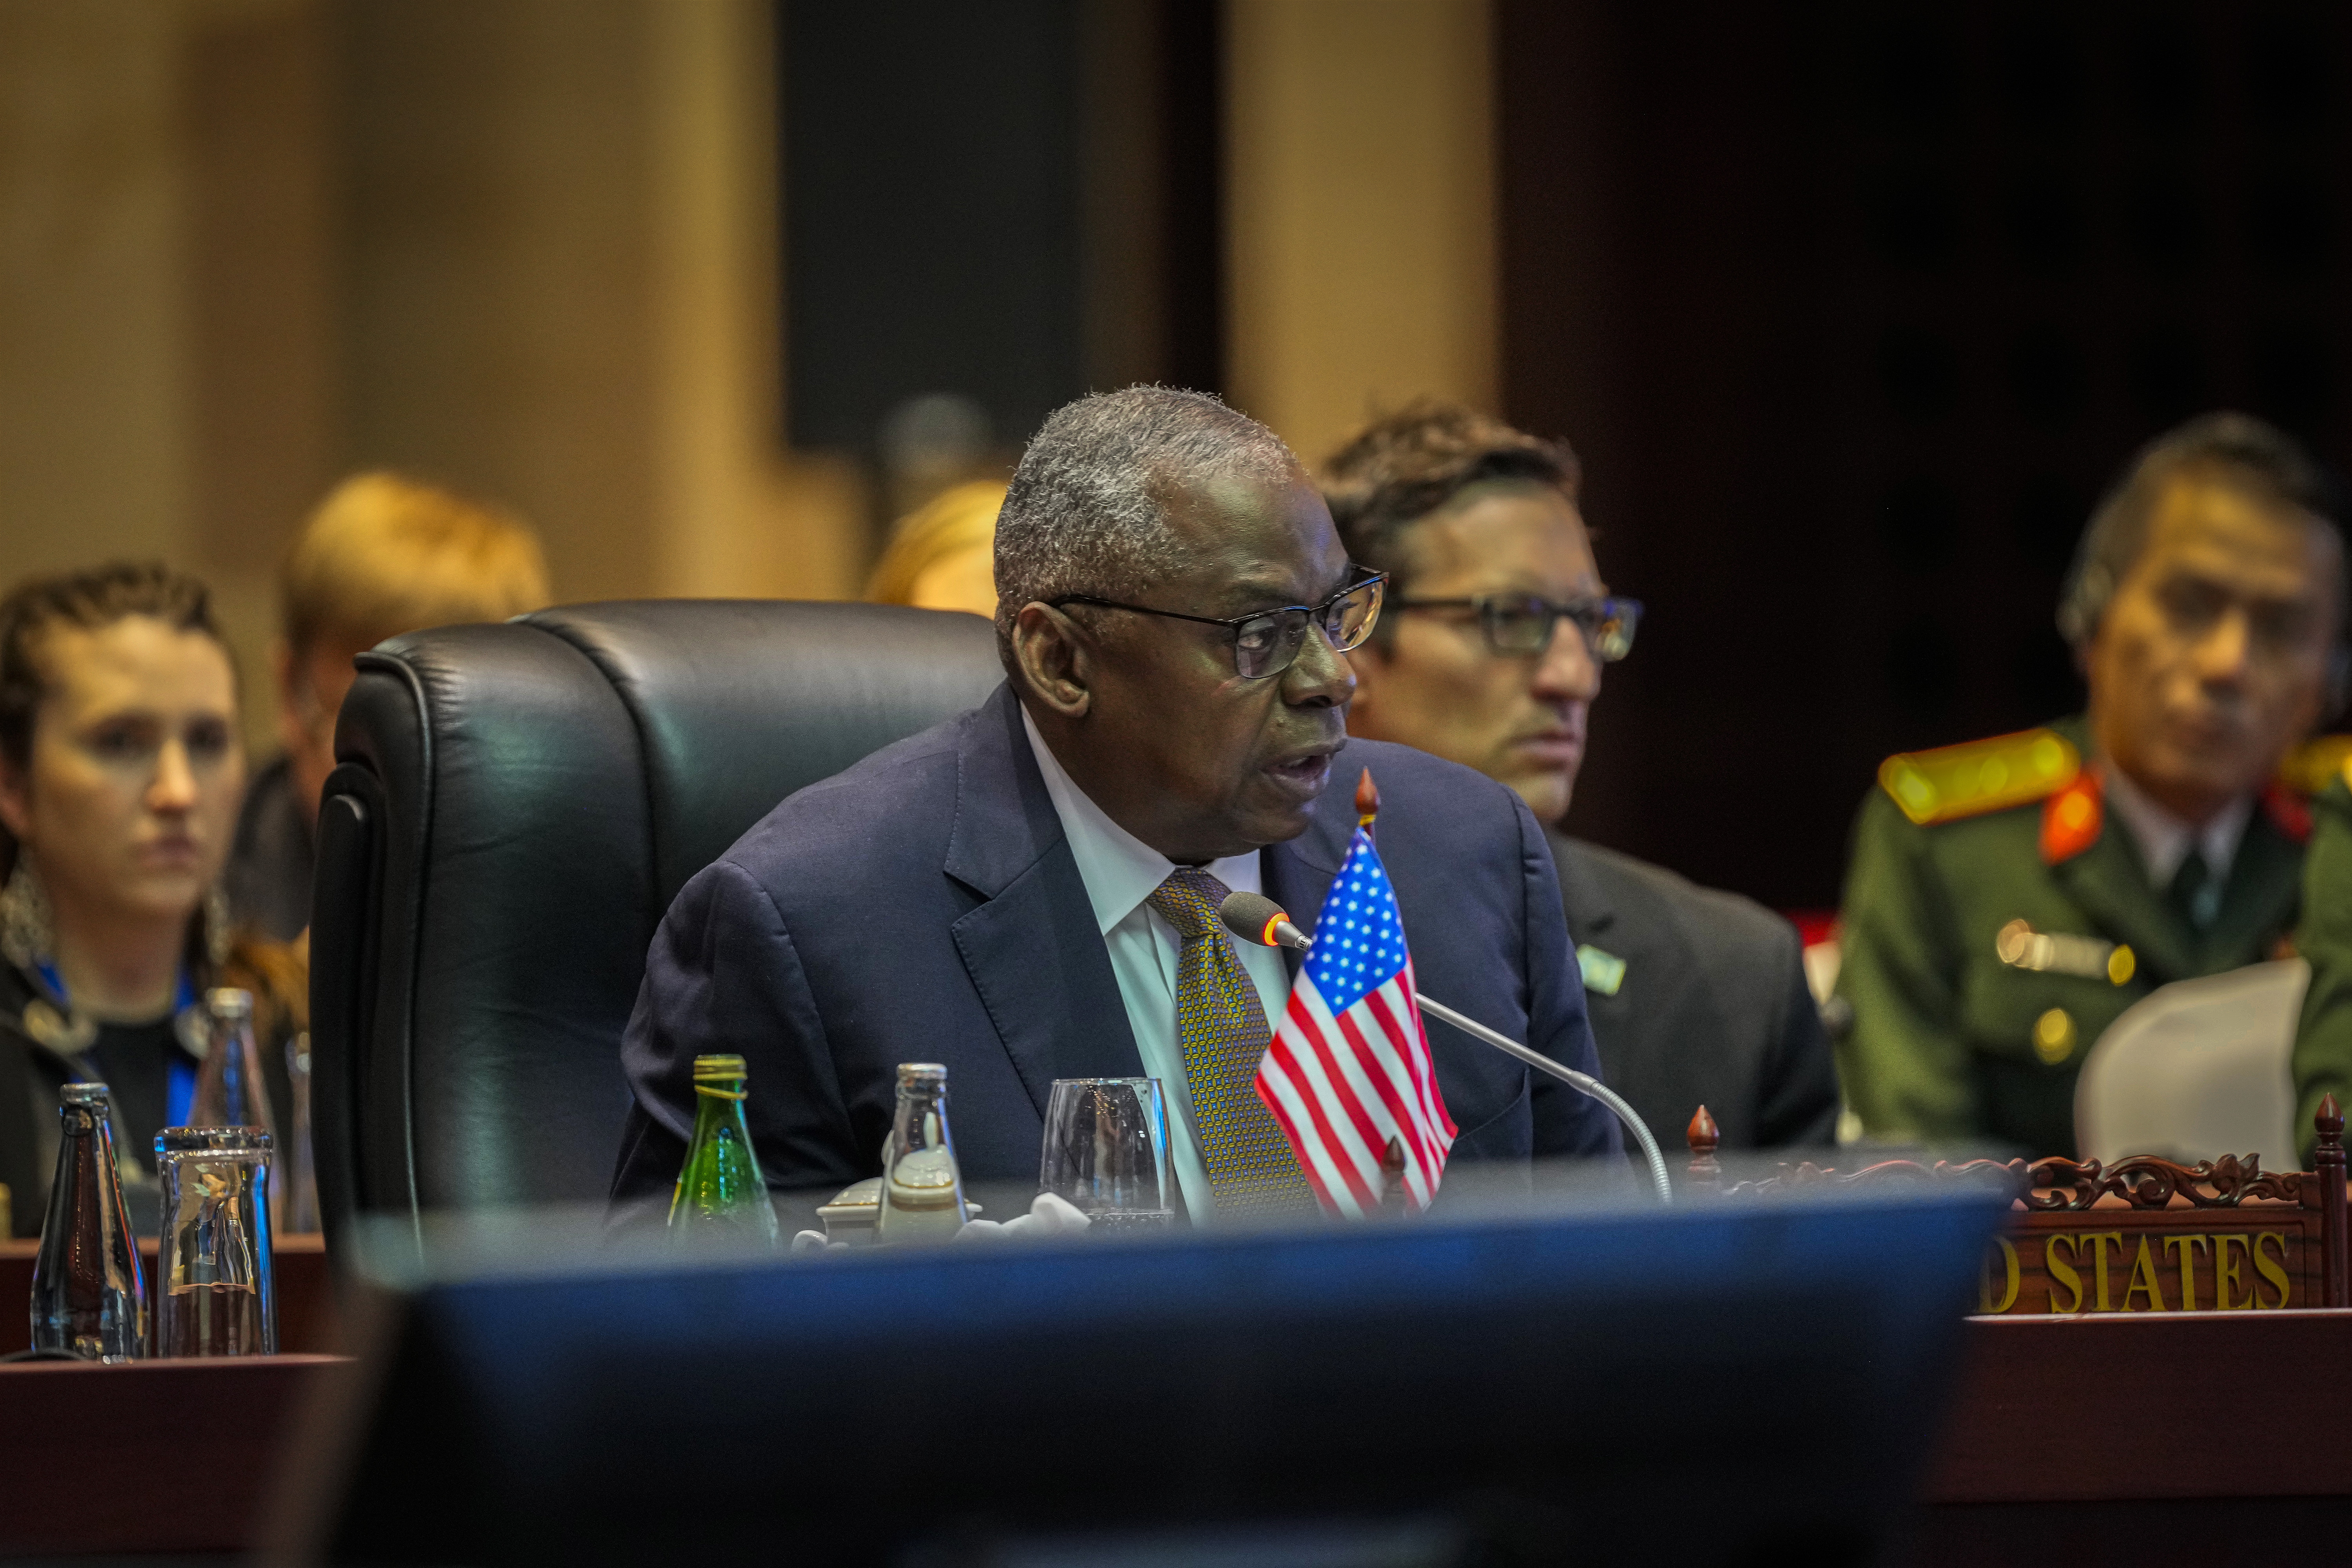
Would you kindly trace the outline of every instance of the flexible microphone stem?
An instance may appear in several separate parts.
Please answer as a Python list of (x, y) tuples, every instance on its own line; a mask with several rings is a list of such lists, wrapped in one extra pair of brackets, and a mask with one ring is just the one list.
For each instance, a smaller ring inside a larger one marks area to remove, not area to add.
[(1673, 1201), (1671, 1182), (1660, 1149), (1643, 1120), (1622, 1098), (1596, 1079), (1569, 1068), (1415, 991), (1415, 1001), (1421, 1011), (1429, 1014), (1570, 1085), (1611, 1109), (1640, 1144), (1660, 1202), (1670, 1205)]
[[(1600, 1080), (1570, 1068), (1415, 991), (1417, 1007), (1535, 1068), (1567, 1083), (1609, 1108), (1640, 1144), (1660, 1202), (1672, 1205), (1672, 1187), (1665, 1163), (1650, 1130), (1628, 1102)], [(1313, 940), (1290, 921), (1279, 906), (1262, 895), (1238, 891), (1229, 894), (1220, 910), (1222, 920), (1231, 932), (1264, 946), (1287, 947), (1303, 952), (1311, 949)]]

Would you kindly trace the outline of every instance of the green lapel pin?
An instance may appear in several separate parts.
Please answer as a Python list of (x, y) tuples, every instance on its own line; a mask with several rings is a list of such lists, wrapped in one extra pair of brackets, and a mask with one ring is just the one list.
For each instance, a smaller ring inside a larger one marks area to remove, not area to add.
[(1589, 990), (1601, 995), (1614, 996), (1622, 985), (1626, 972), (1626, 961), (1586, 943), (1578, 947), (1576, 952), (1584, 985)]

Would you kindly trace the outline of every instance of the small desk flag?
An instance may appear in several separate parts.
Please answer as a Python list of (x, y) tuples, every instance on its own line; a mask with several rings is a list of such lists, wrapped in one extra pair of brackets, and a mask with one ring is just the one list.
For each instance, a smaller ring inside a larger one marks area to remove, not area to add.
[(1456, 1130), (1444, 1108), (1414, 998), (1413, 973), (1393, 891), (1369, 833), (1360, 826), (1320, 912), (1312, 949), (1300, 969), (1286, 1014), (1257, 1069), (1257, 1091), (1287, 1136), (1305, 1175), (1327, 1211), (1355, 1218), (1379, 1210), (1383, 1195), (1382, 1157), (1392, 1139), (1402, 1152), (1404, 1195), (1415, 1210), (1425, 1209), (1437, 1189)]

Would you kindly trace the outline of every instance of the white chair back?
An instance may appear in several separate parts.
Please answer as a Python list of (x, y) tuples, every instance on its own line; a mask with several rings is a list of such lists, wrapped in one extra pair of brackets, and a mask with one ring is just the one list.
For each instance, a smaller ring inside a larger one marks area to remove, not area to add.
[(2260, 1155), (2265, 1170), (2294, 1170), (2299, 1165), (2290, 1058), (2310, 969), (2297, 958), (2256, 964), (2218, 975), (2166, 984), (2126, 1011), (2098, 1039), (2083, 1063), (2075, 1098), (2076, 1137), (2082, 1158), (2107, 1161), (2152, 1153), (2189, 1164), (2226, 1153)]

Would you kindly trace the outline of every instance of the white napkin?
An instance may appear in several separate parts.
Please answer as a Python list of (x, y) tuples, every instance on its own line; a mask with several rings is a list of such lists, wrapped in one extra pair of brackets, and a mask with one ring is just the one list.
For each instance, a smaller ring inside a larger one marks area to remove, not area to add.
[(1034, 1239), (1077, 1234), (1089, 1226), (1089, 1217), (1066, 1200), (1052, 1193), (1041, 1193), (1033, 1202), (1028, 1213), (1003, 1223), (982, 1219), (969, 1221), (953, 1237), (958, 1241), (1009, 1237)]
[[(1055, 1194), (1042, 1193), (1034, 1200), (1029, 1212), (1006, 1223), (979, 1218), (969, 1222), (956, 1233), (955, 1241), (1007, 1237), (1035, 1239), (1077, 1234), (1090, 1226), (1088, 1216)], [(789, 1249), (796, 1254), (850, 1249), (846, 1243), (830, 1242), (822, 1231), (805, 1230), (794, 1234)]]

